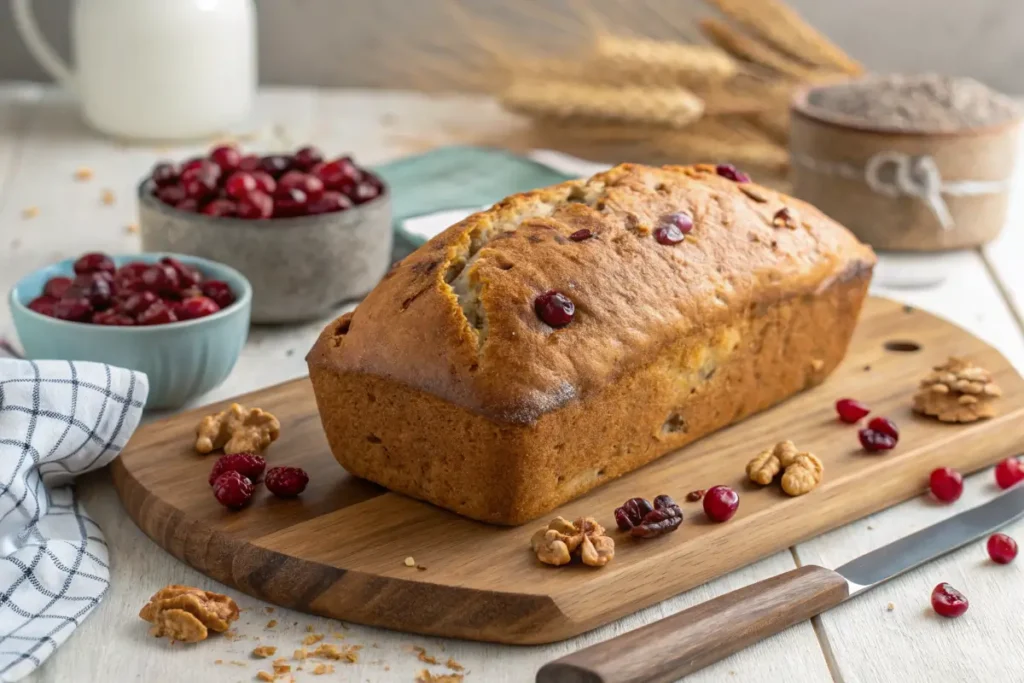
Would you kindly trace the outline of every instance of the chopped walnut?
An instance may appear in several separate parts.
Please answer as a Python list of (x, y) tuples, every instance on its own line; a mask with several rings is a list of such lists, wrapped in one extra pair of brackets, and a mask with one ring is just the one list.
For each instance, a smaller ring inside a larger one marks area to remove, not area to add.
[(269, 628), (268, 629), (276, 627), (278, 623), (276, 619), (270, 619), (265, 626), (265, 628)]
[(81, 181), (90, 180), (94, 176), (94, 172), (91, 168), (82, 166), (76, 169), (74, 173), (74, 179)]
[(464, 671), (464, 666), (463, 666), (455, 660), (453, 658), (449, 658), (446, 663), (446, 667), (454, 671)]
[(991, 373), (964, 359), (952, 357), (945, 364), (934, 367), (932, 372), (921, 382), (920, 388), (913, 400), (913, 407), (916, 412), (935, 417), (940, 421), (965, 423), (996, 416), (995, 402), (1002, 394), (1001, 389), (993, 381)]
[(333, 665), (326, 664), (322, 663), (318, 663), (312, 670), (311, 673), (314, 675), (322, 675), (332, 673), (335, 671)]
[(424, 669), (418, 675), (416, 679), (416, 683), (462, 683), (464, 680), (464, 675), (459, 673), (451, 674), (431, 674), (428, 670)]
[(786, 467), (781, 483), (783, 491), (791, 496), (798, 496), (809, 492), (818, 486), (823, 476), (824, 466), (820, 459), (808, 452), (802, 452), (797, 454), (790, 465)]
[(349, 663), (358, 663), (358, 651), (362, 648), (359, 645), (338, 647), (337, 645), (327, 643), (321, 643), (319, 647), (307, 656), (336, 660), (343, 660)]
[(813, 490), (820, 482), (823, 476), (824, 466), (820, 459), (808, 452), (800, 452), (792, 441), (781, 441), (772, 448), (764, 450), (748, 463), (747, 472), (749, 479), (761, 485), (769, 485), (779, 472), (783, 470), (782, 487), (788, 495), (797, 496)]
[(266, 658), (272, 656), (276, 653), (277, 648), (272, 646), (260, 646), (255, 648), (252, 652), (253, 656), (260, 658)]
[(229, 623), (237, 619), (239, 614), (238, 608), (234, 601), (228, 596), (181, 585), (169, 585), (152, 596), (149, 602), (140, 610), (139, 617), (152, 623), (151, 633), (156, 636), (167, 636), (174, 640), (186, 642), (197, 642), (206, 638), (209, 631), (224, 632), (228, 630)]
[(257, 679), (261, 681), (274, 681), (275, 679), (274, 674), (264, 671), (259, 671), (256, 675)]
[(247, 452), (260, 453), (280, 436), (280, 423), (276, 417), (258, 408), (248, 409), (234, 402), (227, 410), (203, 418), (196, 430), (197, 438), (195, 448), (201, 454), (206, 454), (222, 447), (225, 454)]
[(324, 635), (320, 634), (310, 634), (303, 639), (303, 645), (309, 646), (319, 642), (324, 639)]
[(559, 566), (569, 563), (574, 555), (578, 555), (584, 564), (597, 567), (604, 566), (614, 557), (614, 540), (605, 535), (605, 529), (592, 518), (579, 518), (574, 523), (558, 516), (545, 528), (538, 531), (531, 540), (531, 545), (539, 560), (544, 563)]
[(413, 651), (417, 653), (417, 658), (422, 662), (434, 665), (438, 663), (436, 658), (427, 654), (426, 649), (422, 647), (418, 646), (413, 646)]
[(275, 660), (272, 664), (273, 670), (276, 675), (280, 675), (291, 672), (291, 666), (283, 659)]

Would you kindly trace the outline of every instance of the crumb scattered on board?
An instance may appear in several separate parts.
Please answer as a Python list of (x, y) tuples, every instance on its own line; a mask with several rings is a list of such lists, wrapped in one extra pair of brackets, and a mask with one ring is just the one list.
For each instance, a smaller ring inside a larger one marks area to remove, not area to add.
[(303, 645), (309, 646), (319, 642), (324, 639), (324, 634), (310, 634), (303, 639)]
[(261, 681), (270, 682), (274, 681), (276, 677), (272, 673), (265, 671), (260, 670), (256, 675), (256, 678)]
[(266, 623), (266, 628), (272, 628), (276, 627), (278, 623), (276, 619), (272, 619)]
[(255, 648), (252, 652), (253, 656), (261, 658), (264, 658), (272, 656), (276, 653), (277, 648), (272, 646), (260, 646)]
[(318, 663), (312, 670), (312, 675), (321, 675), (333, 673), (334, 669), (333, 665), (321, 663)]
[(887, 611), (894, 611), (895, 607), (895, 605), (893, 602), (889, 602), (887, 606)]
[(109, 206), (114, 204), (116, 200), (115, 194), (112, 190), (108, 189), (103, 189), (100, 196), (101, 202), (105, 205)]
[(86, 181), (92, 179), (94, 175), (92, 168), (82, 166), (76, 169), (74, 175), (75, 180), (82, 181)]
[(416, 566), (416, 562), (414, 558), (410, 556), (410, 557), (405, 558), (404, 562), (405, 566), (410, 567), (414, 567)]
[(448, 658), (446, 665), (451, 670), (459, 672), (464, 670), (464, 666), (463, 666), (452, 658)]
[(424, 669), (418, 675), (416, 679), (416, 683), (461, 683), (464, 679), (463, 674), (431, 674), (428, 670)]
[(428, 655), (426, 649), (420, 646), (413, 646), (412, 649), (413, 652), (417, 653), (417, 658), (421, 661), (425, 663), (432, 664), (439, 664), (436, 658), (430, 655)]
[(135, 223), (131, 223), (126, 226), (126, 231), (130, 234), (137, 234), (139, 231), (139, 225)]
[(22, 209), (22, 217), (25, 219), (30, 219), (34, 218), (38, 216), (40, 212), (39, 208), (35, 206), (30, 206)]

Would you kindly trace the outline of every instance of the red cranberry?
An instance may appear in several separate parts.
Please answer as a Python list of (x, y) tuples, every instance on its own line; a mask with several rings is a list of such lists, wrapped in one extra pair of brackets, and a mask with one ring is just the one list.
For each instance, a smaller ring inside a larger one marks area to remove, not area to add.
[(238, 509), (245, 506), (251, 500), (254, 490), (252, 482), (239, 472), (231, 470), (222, 474), (214, 481), (213, 488), (214, 496), (222, 505), (234, 509)]
[(225, 183), (224, 188), (227, 195), (235, 199), (242, 199), (249, 193), (260, 188), (259, 187), (256, 180), (251, 173), (240, 171), (236, 171), (230, 175)]
[(266, 461), (262, 456), (253, 453), (243, 452), (242, 453), (230, 454), (222, 456), (215, 462), (208, 480), (209, 484), (213, 486), (218, 478), (226, 472), (233, 471), (242, 475), (254, 483), (258, 482), (266, 467)]
[(200, 171), (193, 175), (186, 178), (183, 174), (182, 184), (187, 198), (200, 202), (214, 195), (217, 190), (217, 175)]
[(231, 172), (238, 168), (241, 156), (237, 148), (231, 145), (222, 145), (214, 148), (210, 151), (209, 156), (210, 160), (217, 164), (223, 173), (226, 174)]
[(895, 424), (887, 418), (883, 417), (874, 417), (868, 424), (868, 428), (883, 433), (897, 441), (899, 438), (899, 432)]
[(934, 588), (931, 597), (931, 601), (934, 611), (943, 617), (952, 618), (959, 617), (967, 611), (969, 604), (967, 598), (948, 583), (941, 583)]
[(272, 196), (276, 190), (277, 182), (271, 175), (261, 170), (250, 172), (256, 182), (258, 190), (264, 193)]
[(37, 313), (50, 317), (54, 317), (54, 308), (58, 301), (57, 299), (49, 296), (44, 295), (35, 298), (27, 304), (27, 307)]
[(999, 564), (1007, 564), (1013, 561), (1017, 555), (1018, 551), (1018, 546), (1014, 539), (1003, 533), (998, 533), (991, 535), (987, 542), (987, 550), (992, 560)]
[(294, 155), (294, 162), (295, 166), (305, 171), (307, 171), (317, 164), (322, 162), (324, 158), (322, 153), (316, 146), (304, 146), (296, 151)]
[(963, 479), (961, 474), (957, 471), (948, 467), (942, 467), (931, 472), (929, 483), (932, 494), (939, 500), (945, 502), (953, 502), (961, 497), (963, 490)]
[(380, 195), (380, 189), (372, 183), (366, 182), (359, 182), (349, 196), (353, 200), (355, 204), (362, 204), (371, 201)]
[(257, 155), (253, 154), (249, 154), (241, 157), (237, 166), (238, 170), (249, 172), (257, 171), (261, 169), (261, 158)]
[(74, 262), (73, 269), (76, 274), (83, 274), (95, 272), (105, 272), (114, 273), (117, 269), (111, 258), (102, 253), (94, 252), (85, 254)]
[(680, 243), (685, 239), (685, 235), (676, 225), (670, 225), (657, 228), (654, 232), (654, 236), (657, 242), (663, 245), (670, 246)]
[(541, 320), (552, 327), (558, 328), (568, 325), (573, 319), (575, 311), (574, 303), (566, 295), (554, 290), (549, 290), (535, 299), (535, 312)]
[(162, 301), (158, 301), (137, 317), (137, 321), (139, 325), (158, 325), (176, 322), (177, 318), (173, 311)]
[(120, 267), (116, 273), (114, 278), (115, 288), (120, 296), (128, 292), (139, 291), (143, 289), (141, 281), (141, 275), (149, 266), (149, 264), (138, 262), (133, 262)]
[(273, 199), (268, 195), (258, 191), (250, 192), (245, 198), (238, 201), (237, 206), (237, 213), (240, 218), (247, 219), (261, 219), (270, 218), (273, 214)]
[(347, 156), (325, 164), (319, 168), (317, 174), (327, 189), (342, 191), (347, 194), (352, 191), (361, 178), (361, 173)]
[(170, 186), (177, 182), (179, 175), (179, 170), (174, 164), (167, 162), (160, 162), (155, 165), (152, 170), (150, 176), (157, 187), (163, 187)]
[(172, 267), (178, 275), (179, 285), (179, 289), (183, 289), (197, 285), (201, 282), (202, 278), (201, 274), (195, 269), (186, 265), (177, 259), (172, 257), (164, 257), (160, 259), (160, 263)]
[(292, 158), (285, 155), (268, 155), (261, 158), (261, 169), (275, 178), (279, 177), (292, 168)]
[(174, 296), (181, 288), (181, 282), (177, 271), (171, 265), (164, 263), (157, 263), (149, 266), (141, 275), (141, 285), (144, 290), (165, 296)]
[(88, 322), (91, 318), (93, 312), (87, 299), (69, 299), (65, 298), (57, 302), (53, 307), (53, 317), (63, 320), (75, 322)]
[(186, 160), (181, 166), (180, 173), (183, 174), (189, 171), (206, 168), (208, 168), (214, 165), (212, 161), (202, 156), (197, 156)]
[(101, 311), (110, 307), (113, 302), (112, 276), (107, 272), (93, 272), (76, 276), (71, 287), (65, 293), (65, 297), (87, 299), (92, 310)]
[(743, 183), (750, 182), (750, 177), (745, 173), (739, 170), (731, 164), (719, 164), (716, 168), (716, 173), (720, 176), (739, 183)]
[(121, 301), (118, 307), (121, 312), (132, 317), (138, 317), (159, 300), (156, 294), (149, 291), (142, 291), (132, 294)]
[(308, 201), (306, 194), (301, 190), (297, 188), (282, 189), (279, 185), (278, 193), (274, 205), (273, 217), (278, 218), (294, 217), (304, 215), (306, 212)]
[(217, 198), (205, 205), (201, 210), (202, 214), (215, 217), (230, 217), (235, 215), (236, 209), (236, 205), (232, 200), (221, 198)]
[(332, 212), (346, 210), (352, 207), (352, 202), (346, 195), (337, 191), (329, 190), (324, 192), (322, 197), (307, 204), (307, 213), (312, 215)]
[(584, 228), (574, 232), (568, 238), (573, 241), (578, 242), (584, 241), (593, 237), (592, 231)]
[(111, 326), (131, 326), (135, 325), (134, 319), (115, 310), (111, 309), (106, 311), (100, 312), (95, 314), (92, 319), (92, 324)]
[(207, 316), (220, 311), (220, 306), (210, 298), (203, 296), (198, 296), (185, 299), (175, 308), (176, 317), (180, 320), (186, 320), (195, 319)]
[(1002, 489), (1007, 489), (1024, 480), (1024, 468), (1016, 457), (1012, 457), (1004, 460), (997, 464), (994, 471), (997, 485)]
[(677, 212), (666, 215), (662, 219), (663, 227), (670, 227), (674, 226), (680, 232), (684, 235), (689, 234), (693, 228), (693, 221), (690, 215), (684, 212)]
[(217, 280), (208, 280), (200, 284), (203, 295), (210, 298), (222, 309), (230, 305), (235, 301), (235, 297), (229, 285), (225, 282)]
[(279, 497), (293, 497), (299, 495), (307, 486), (309, 479), (308, 475), (301, 468), (291, 467), (275, 467), (267, 471), (265, 479), (266, 488)]
[(897, 440), (889, 435), (870, 428), (859, 429), (858, 436), (861, 444), (864, 449), (870, 452), (887, 451), (895, 447)]
[(48, 280), (43, 289), (43, 295), (56, 299), (60, 299), (72, 284), (72, 279), (62, 276), (58, 276)]
[(171, 206), (175, 206), (182, 201), (186, 199), (185, 189), (179, 185), (169, 185), (171, 186), (161, 187), (156, 190), (154, 194), (156, 198), (162, 202)]
[(835, 407), (840, 419), (844, 422), (852, 424), (857, 422), (870, 413), (870, 409), (862, 403), (853, 399), (845, 398), (836, 402)]
[(200, 203), (196, 200), (191, 198), (187, 198), (174, 205), (177, 210), (188, 212), (197, 212)]
[(739, 496), (734, 490), (727, 486), (719, 485), (711, 488), (706, 491), (703, 498), (703, 504), (704, 510), (709, 519), (716, 522), (725, 522), (733, 517), (739, 507)]
[(279, 179), (277, 191), (279, 193), (292, 189), (297, 189), (302, 191), (311, 200), (318, 199), (324, 193), (324, 186), (322, 181), (317, 177), (298, 171), (290, 171)]

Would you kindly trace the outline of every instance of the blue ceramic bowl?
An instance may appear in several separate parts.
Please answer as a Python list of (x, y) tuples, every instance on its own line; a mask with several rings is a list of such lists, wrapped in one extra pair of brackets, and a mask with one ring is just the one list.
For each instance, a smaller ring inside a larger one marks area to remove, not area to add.
[(44, 316), (26, 307), (41, 292), (46, 282), (54, 276), (74, 276), (72, 258), (36, 271), (19, 280), (10, 292), (9, 301), (15, 326), (28, 358), (95, 361), (144, 372), (148, 376), (150, 388), (147, 409), (174, 408), (220, 384), (228, 375), (237, 361), (248, 334), (252, 293), (250, 283), (237, 271), (227, 266), (201, 258), (170, 253), (146, 253), (112, 257), (118, 266), (131, 261), (154, 262), (165, 256), (171, 256), (199, 270), (206, 279), (223, 280), (229, 284), (237, 298), (233, 304), (215, 314), (203, 318), (162, 325), (139, 327), (105, 326), (70, 322)]

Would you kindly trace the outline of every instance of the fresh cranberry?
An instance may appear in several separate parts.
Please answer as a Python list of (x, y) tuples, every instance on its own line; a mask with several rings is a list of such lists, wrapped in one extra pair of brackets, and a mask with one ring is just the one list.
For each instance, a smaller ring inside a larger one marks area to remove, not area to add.
[(324, 192), (322, 197), (309, 203), (306, 208), (308, 214), (319, 214), (345, 210), (349, 209), (353, 206), (352, 201), (341, 192), (330, 190)]
[(183, 174), (182, 182), (182, 186), (187, 197), (196, 201), (200, 202), (213, 196), (217, 190), (217, 175), (200, 171), (193, 175), (186, 178)]
[(342, 191), (347, 194), (352, 191), (361, 179), (361, 172), (348, 157), (343, 157), (325, 164), (319, 168), (317, 175), (327, 189)]
[(199, 202), (192, 198), (187, 198), (175, 204), (175, 208), (180, 211), (189, 212), (197, 212), (199, 208)]
[(840, 419), (844, 422), (852, 424), (857, 422), (870, 413), (870, 409), (862, 403), (856, 400), (848, 398), (837, 400), (835, 407)]
[(278, 193), (292, 189), (297, 189), (302, 191), (311, 201), (320, 198), (324, 191), (324, 186), (322, 181), (318, 177), (298, 171), (290, 171), (279, 179), (277, 190)]
[(967, 598), (948, 583), (941, 583), (934, 588), (931, 597), (931, 601), (934, 611), (943, 617), (952, 618), (959, 617), (967, 611), (969, 604)]
[(1017, 555), (1018, 551), (1018, 546), (1014, 539), (1003, 533), (998, 533), (991, 535), (987, 542), (987, 551), (993, 561), (999, 564), (1007, 564), (1013, 561)]
[(163, 187), (170, 186), (176, 183), (179, 177), (179, 170), (174, 164), (167, 162), (160, 162), (155, 165), (151, 172), (150, 177), (157, 187)]
[(593, 237), (592, 231), (584, 228), (576, 231), (569, 235), (569, 239), (573, 241), (578, 242), (584, 241)]
[(963, 479), (961, 474), (957, 471), (948, 467), (942, 467), (931, 472), (929, 483), (932, 494), (939, 500), (945, 502), (953, 502), (961, 497), (963, 490)]
[(887, 451), (895, 447), (898, 440), (889, 435), (870, 428), (864, 428), (858, 431), (858, 436), (861, 444), (864, 449), (870, 452)]
[(87, 299), (70, 299), (66, 298), (57, 302), (53, 307), (53, 317), (63, 320), (75, 322), (88, 322), (92, 315), (92, 310)]
[(322, 153), (316, 146), (304, 146), (296, 151), (294, 155), (294, 162), (295, 166), (305, 171), (307, 171), (317, 164), (322, 162), (324, 158)]
[(177, 321), (177, 317), (168, 305), (161, 300), (151, 306), (138, 317), (137, 321), (139, 325), (158, 325), (172, 323)]
[(727, 486), (719, 485), (711, 488), (706, 491), (703, 498), (703, 509), (710, 520), (717, 522), (725, 522), (733, 517), (739, 507), (739, 496), (734, 490)]
[(91, 308), (96, 311), (105, 310), (111, 306), (113, 302), (112, 276), (109, 272), (101, 271), (77, 275), (73, 281), (72, 285), (65, 293), (65, 297), (74, 298), (83, 298), (88, 300)]
[(1024, 480), (1024, 468), (1016, 457), (1010, 457), (998, 463), (995, 468), (995, 480), (1000, 489), (1007, 489)]
[(92, 319), (92, 324), (111, 326), (131, 326), (135, 325), (134, 319), (113, 309), (101, 312), (95, 314)]
[(159, 187), (154, 193), (156, 198), (167, 205), (174, 206), (186, 199), (185, 189), (180, 185), (171, 185), (164, 187)]
[(896, 441), (899, 439), (899, 431), (895, 424), (887, 418), (883, 417), (874, 417), (868, 424), (868, 428), (869, 428), (887, 435)]
[(256, 182), (258, 190), (266, 194), (273, 196), (276, 190), (277, 182), (271, 175), (261, 170), (250, 172)]
[(236, 171), (229, 176), (225, 183), (224, 188), (227, 195), (235, 199), (242, 199), (249, 193), (260, 188), (259, 187), (256, 180), (251, 173), (240, 171)]
[(300, 468), (292, 467), (276, 467), (266, 471), (265, 483), (268, 490), (278, 497), (293, 497), (299, 495), (307, 486), (309, 479), (308, 475)]
[(739, 183), (743, 183), (750, 182), (750, 177), (745, 173), (739, 170), (731, 164), (720, 164), (716, 166), (716, 173), (720, 176)]
[(238, 170), (249, 172), (253, 172), (261, 169), (261, 158), (257, 155), (253, 154), (249, 154), (241, 157), (238, 164)]
[(46, 295), (37, 297), (28, 303), (27, 307), (37, 313), (50, 317), (54, 317), (54, 309), (58, 301), (57, 299)]
[(76, 274), (84, 274), (96, 272), (106, 272), (113, 273), (117, 270), (116, 266), (111, 258), (105, 254), (97, 252), (85, 254), (76, 260), (72, 268)]
[(238, 201), (237, 206), (237, 211), (238, 217), (245, 219), (261, 219), (270, 218), (273, 214), (274, 207), (272, 198), (268, 195), (258, 191), (254, 191), (249, 193), (246, 197)]
[(277, 196), (274, 203), (274, 208), (273, 217), (278, 218), (294, 217), (303, 215), (307, 213), (308, 200), (306, 194), (301, 190), (297, 188), (292, 188), (283, 190), (279, 187)]
[(195, 319), (207, 316), (220, 311), (220, 306), (210, 298), (203, 296), (198, 296), (185, 299), (175, 308), (176, 317), (180, 320), (186, 320)]
[(271, 175), (276, 179), (292, 168), (293, 159), (289, 156), (283, 155), (267, 155), (262, 157), (260, 166), (263, 171)]
[(58, 276), (48, 280), (43, 289), (43, 295), (57, 299), (61, 299), (72, 283), (72, 279), (62, 276)]
[(376, 198), (380, 195), (380, 189), (372, 183), (366, 182), (359, 182), (349, 196), (355, 204), (362, 204), (370, 201)]
[(254, 490), (252, 482), (242, 474), (232, 470), (222, 474), (214, 481), (213, 492), (216, 499), (223, 505), (229, 508), (238, 509), (245, 506), (251, 500)]
[(149, 266), (141, 275), (141, 284), (143, 289), (163, 296), (175, 296), (181, 288), (181, 282), (177, 271), (171, 265), (164, 263), (157, 263)]
[(203, 207), (200, 212), (205, 215), (216, 217), (230, 217), (235, 215), (236, 211), (236, 204), (229, 199), (219, 198), (210, 202)]
[(159, 300), (155, 293), (148, 291), (141, 291), (130, 295), (119, 303), (118, 307), (121, 312), (132, 317), (138, 317)]
[(247, 478), (253, 483), (257, 483), (262, 475), (266, 467), (266, 462), (264, 458), (257, 454), (246, 452), (224, 455), (218, 458), (213, 467), (208, 480), (211, 487), (222, 474), (230, 471), (237, 472)]
[(174, 257), (168, 257), (160, 258), (160, 263), (169, 266), (174, 269), (178, 276), (179, 284), (179, 290), (197, 285), (201, 282), (202, 277), (198, 270), (186, 265)]
[(552, 327), (558, 328), (568, 325), (573, 319), (575, 311), (575, 306), (572, 300), (560, 292), (553, 290), (549, 290), (535, 299), (535, 312), (541, 320)]
[(235, 297), (229, 285), (225, 282), (217, 280), (208, 280), (200, 284), (203, 295), (210, 298), (222, 309), (230, 305), (235, 301)]
[(222, 145), (214, 148), (210, 151), (209, 156), (210, 160), (217, 164), (224, 175), (237, 169), (241, 159), (241, 155), (236, 147), (229, 145)]

